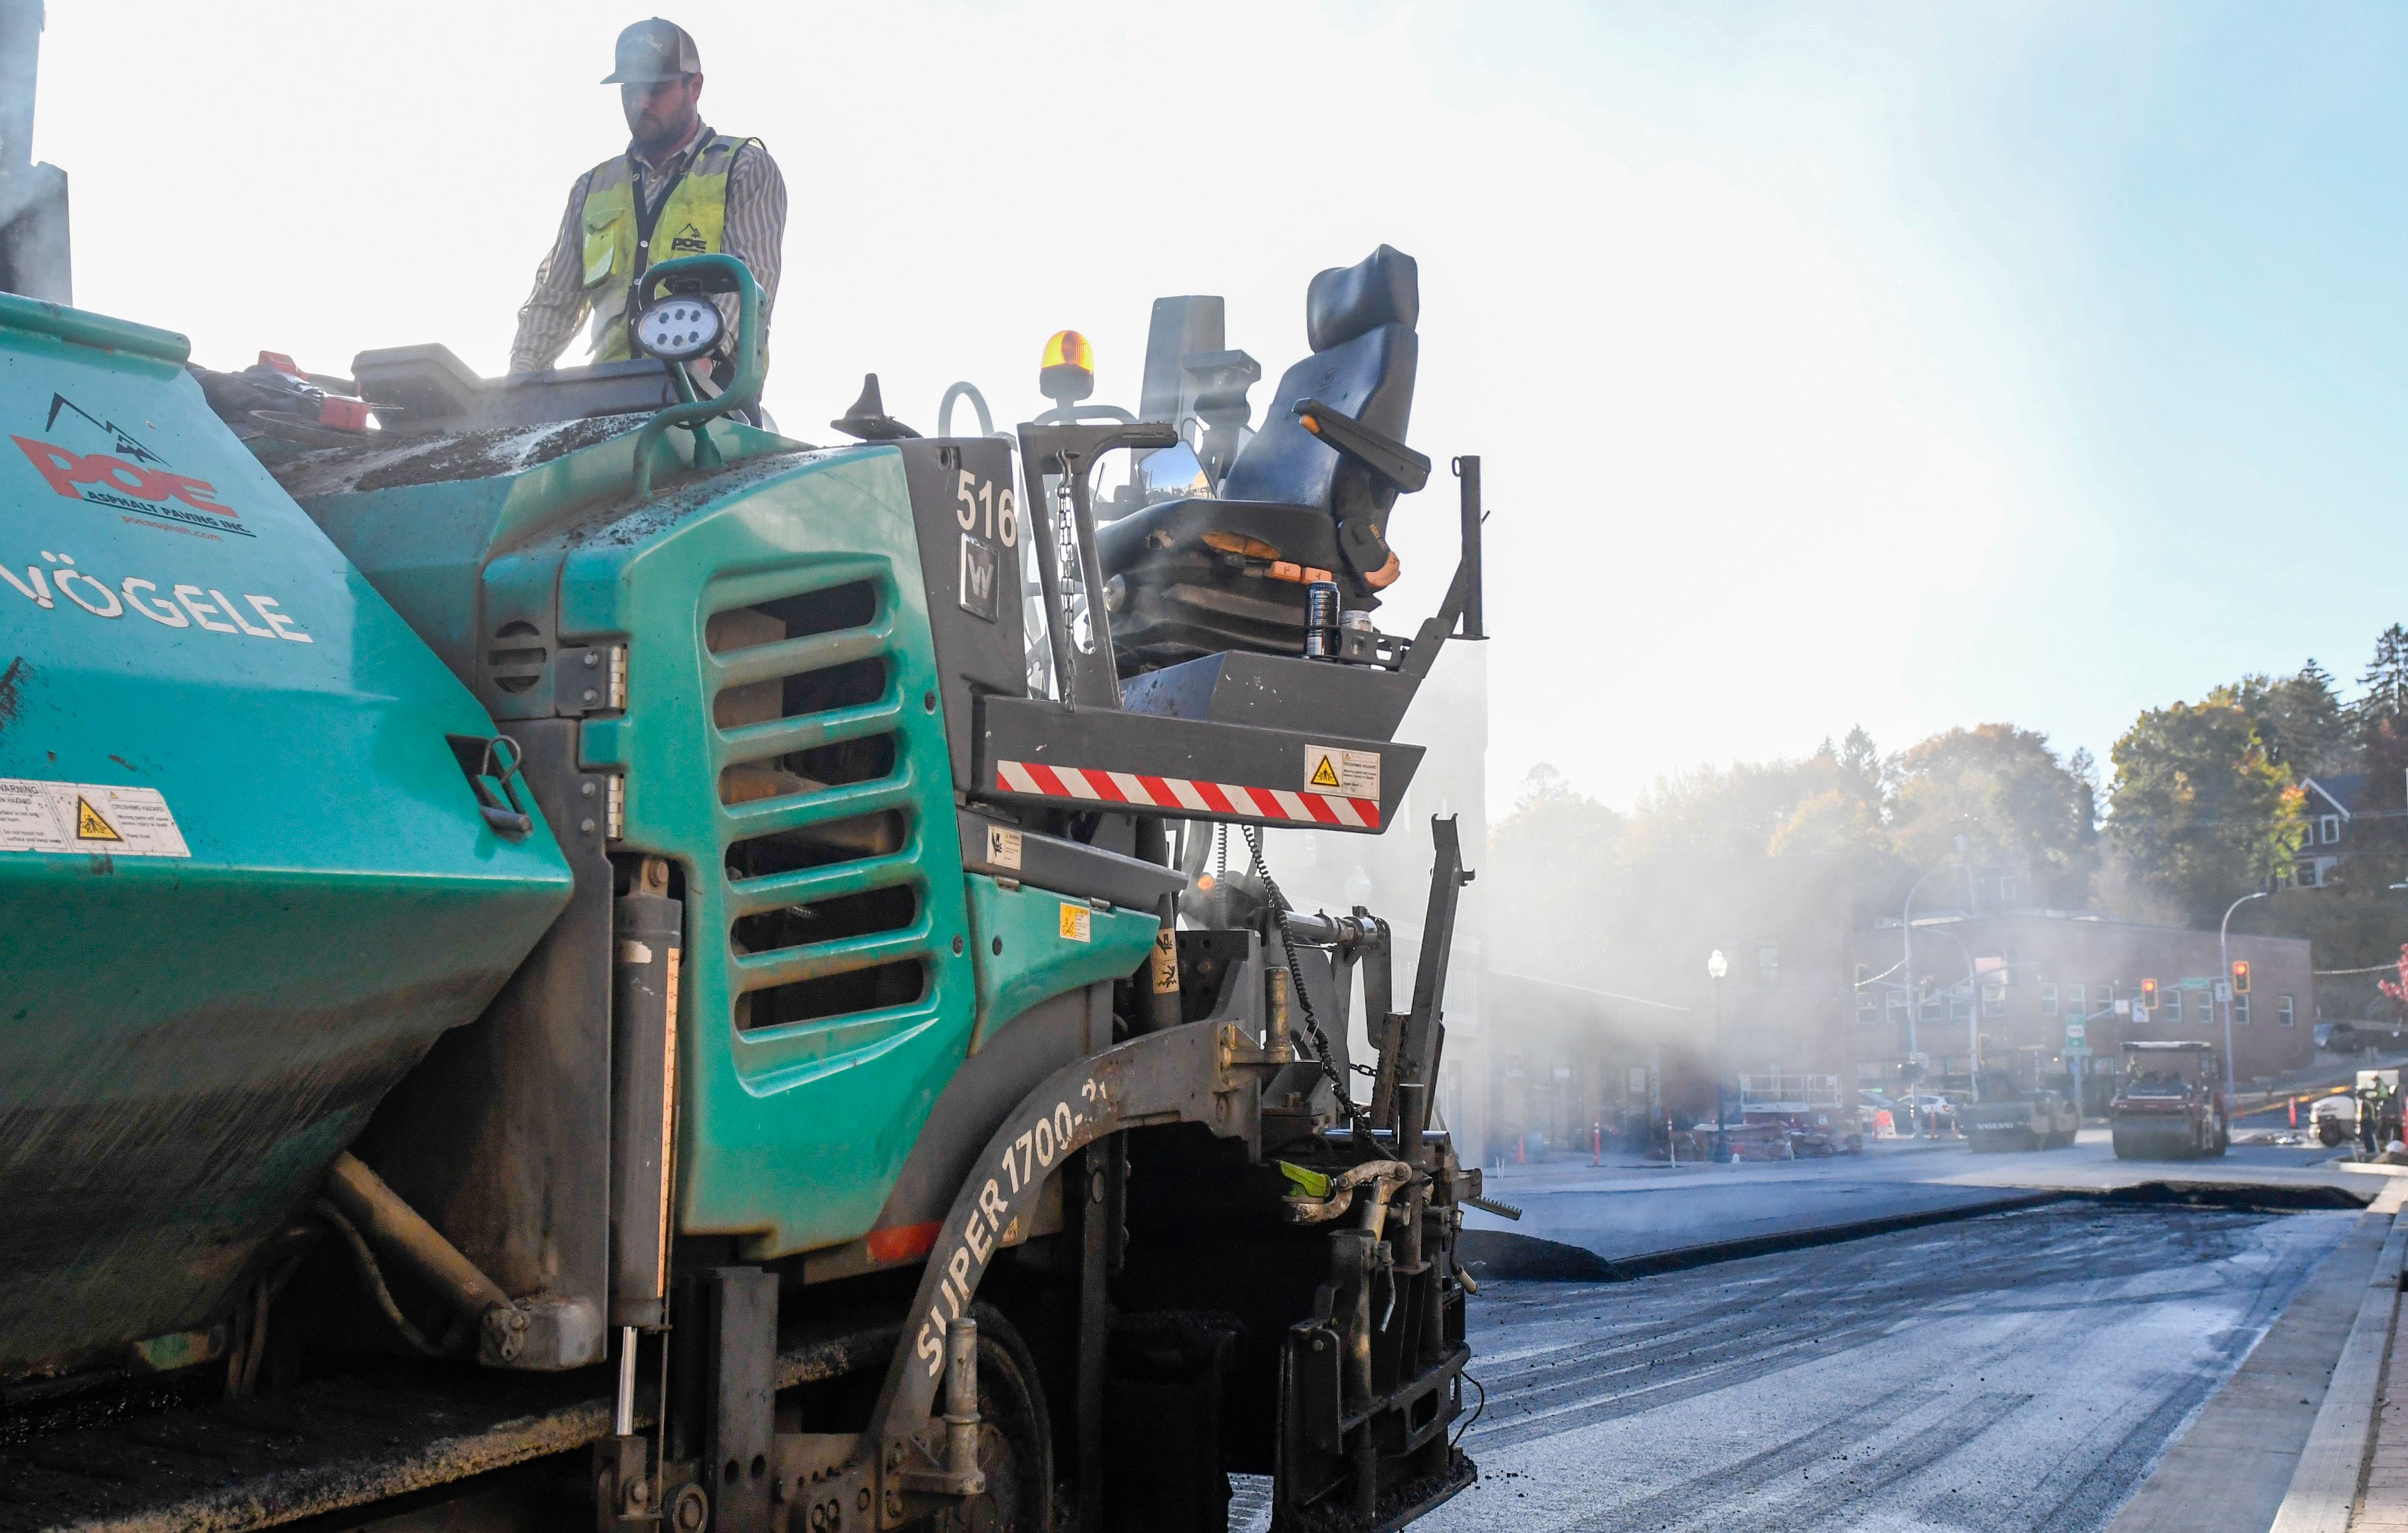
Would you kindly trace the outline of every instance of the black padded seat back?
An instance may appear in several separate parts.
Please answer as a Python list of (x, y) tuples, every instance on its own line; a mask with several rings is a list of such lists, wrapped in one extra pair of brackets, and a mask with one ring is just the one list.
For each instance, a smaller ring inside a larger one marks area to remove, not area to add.
[[(1301, 504), (1326, 509), (1340, 518), (1375, 493), (1370, 476), (1304, 428), (1293, 409), (1298, 401), (1314, 398), (1400, 441), (1409, 421), (1417, 358), (1418, 337), (1401, 324), (1390, 323), (1297, 363), (1283, 374), (1262, 427), (1239, 453), (1222, 485), (1223, 498)], [(1392, 490), (1374, 503), (1383, 514), (1395, 498)]]
[(1417, 265), (1412, 258), (1383, 244), (1371, 256), (1351, 267), (1325, 269), (1313, 278), (1308, 287), (1308, 346), (1316, 353), (1341, 345), (1383, 324), (1396, 323), (1412, 331), (1419, 319)]
[(1417, 367), (1418, 268), (1412, 258), (1384, 245), (1361, 264), (1320, 272), (1308, 289), (1307, 330), (1314, 352), (1283, 373), (1262, 425), (1234, 461), (1220, 492), (1226, 499), (1270, 501), (1326, 509), (1339, 520), (1368, 506), (1382, 531), (1396, 494), (1303, 428), (1293, 410), (1297, 402), (1312, 397), (1399, 441), (1406, 439)]

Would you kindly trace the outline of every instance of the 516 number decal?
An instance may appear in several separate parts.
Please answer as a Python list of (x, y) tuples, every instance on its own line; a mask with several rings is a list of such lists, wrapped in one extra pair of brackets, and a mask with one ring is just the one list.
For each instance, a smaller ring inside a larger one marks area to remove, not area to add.
[(966, 469), (958, 474), (956, 521), (964, 532), (978, 533), (983, 522), (984, 535), (1009, 548), (1016, 545), (1017, 517), (1013, 494), (1009, 486), (999, 487), (993, 481), (981, 480)]

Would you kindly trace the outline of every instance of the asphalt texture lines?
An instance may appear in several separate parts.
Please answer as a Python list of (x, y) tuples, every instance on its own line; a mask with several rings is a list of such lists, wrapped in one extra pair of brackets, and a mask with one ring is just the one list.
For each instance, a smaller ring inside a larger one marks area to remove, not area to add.
[(1612, 1284), (1494, 1282), (1472, 1303), (1473, 1371), (1486, 1388), (1486, 1406), (1463, 1440), (1482, 1469), (1482, 1482), (1418, 1526), (1430, 1530), (1821, 1529), (2082, 1530), (2103, 1528), (2192, 1414), (2237, 1366), (2355, 1215), (2118, 1209), (2070, 1202)]

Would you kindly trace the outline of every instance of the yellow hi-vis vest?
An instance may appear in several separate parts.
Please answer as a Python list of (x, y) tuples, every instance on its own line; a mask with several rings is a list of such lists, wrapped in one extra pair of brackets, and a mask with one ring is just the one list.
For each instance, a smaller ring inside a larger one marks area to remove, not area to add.
[(595, 363), (625, 360), (633, 356), (629, 296), (645, 271), (654, 262), (723, 250), (728, 175), (738, 150), (755, 140), (711, 135), (672, 182), (649, 221), (638, 202), (631, 157), (623, 154), (594, 168), (580, 211), (583, 225), (583, 285), (592, 306), (591, 337)]

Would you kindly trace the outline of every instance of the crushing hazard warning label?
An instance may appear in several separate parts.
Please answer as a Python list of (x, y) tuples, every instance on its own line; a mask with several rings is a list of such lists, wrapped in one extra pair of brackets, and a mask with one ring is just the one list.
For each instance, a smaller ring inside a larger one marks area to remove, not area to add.
[(1381, 797), (1381, 756), (1376, 751), (1355, 751), (1310, 744), (1306, 750), (1307, 769), (1303, 787), (1308, 791), (1376, 800)]
[(95, 840), (122, 842), (123, 838), (92, 804), (87, 796), (78, 795), (76, 806), (76, 838), (79, 840)]
[(188, 857), (192, 854), (163, 795), (155, 789), (0, 778), (0, 852), (103, 852), (115, 856)]

